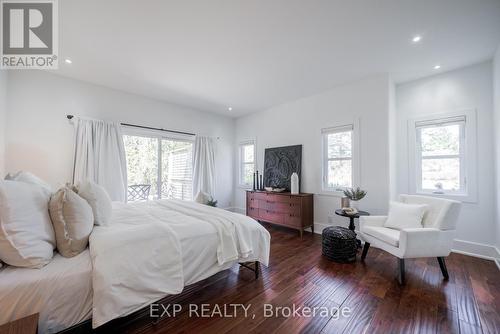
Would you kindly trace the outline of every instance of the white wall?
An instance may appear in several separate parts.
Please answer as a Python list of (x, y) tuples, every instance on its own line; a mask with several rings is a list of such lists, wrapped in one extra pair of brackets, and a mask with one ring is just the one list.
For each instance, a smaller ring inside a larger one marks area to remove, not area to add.
[(463, 240), (467, 242), (456, 242), (453, 248), (465, 251), (486, 253), (490, 250), (472, 243), (479, 243), (485, 245), (493, 245), (495, 241), (495, 200), (494, 165), (492, 155), (494, 148), (492, 90), (492, 65), (490, 61), (448, 72), (411, 82), (398, 85), (396, 89), (397, 100), (398, 176), (397, 184), (400, 194), (409, 192), (408, 157), (408, 134), (407, 128), (408, 120), (416, 116), (442, 113), (473, 109), (477, 110), (477, 146), (478, 190), (477, 203), (464, 203), (458, 223), (456, 239)]
[(392, 200), (397, 200), (398, 195), (397, 164), (397, 121), (396, 98), (396, 86), (394, 82), (390, 79), (389, 86), (389, 105), (388, 124), (389, 156), (389, 198)]
[(55, 75), (41, 71), (13, 71), (9, 74), (8, 95), (7, 134), (6, 147), (6, 171), (29, 170), (56, 186), (71, 180), (74, 130), (66, 118), (66, 114), (130, 123), (183, 131), (220, 138), (217, 142), (217, 179), (216, 196), (221, 207), (231, 206), (233, 188), (232, 179), (233, 133), (234, 121), (230, 118), (186, 108), (147, 98)]
[(496, 52), (493, 63), (494, 63), (493, 77), (494, 93), (494, 106), (495, 142), (495, 158), (496, 163), (495, 167), (496, 183), (496, 243), (497, 251), (500, 250), (500, 180), (500, 45)]
[(6, 94), (7, 84), (7, 70), (0, 70), (0, 179), (3, 177), (5, 169), (5, 140), (6, 126), (7, 98)]
[[(329, 91), (282, 105), (237, 119), (236, 123), (235, 140), (236, 145), (243, 140), (255, 139), (257, 143), (257, 162), (259, 171), (263, 168), (265, 148), (299, 144), (303, 144), (301, 192), (315, 193), (315, 223), (327, 224), (329, 215), (340, 206), (340, 198), (322, 194), (322, 148), (321, 129), (353, 122), (354, 118), (360, 118), (360, 174), (361, 179), (360, 186), (368, 191), (367, 197), (360, 203), (360, 207), (374, 214), (387, 212), (389, 193), (388, 123), (389, 95), (389, 77), (381, 75), (338, 87)], [(235, 205), (238, 210), (245, 210), (245, 189), (238, 188), (235, 193)], [(345, 219), (333, 215), (336, 225), (341, 221), (347, 224)], [(235, 173), (235, 184), (238, 184), (237, 173)]]

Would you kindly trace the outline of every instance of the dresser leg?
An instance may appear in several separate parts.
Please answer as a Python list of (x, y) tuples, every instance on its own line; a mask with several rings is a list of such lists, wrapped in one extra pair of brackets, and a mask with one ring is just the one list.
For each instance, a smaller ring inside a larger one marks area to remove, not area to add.
[(314, 222), (312, 226), (311, 227), (312, 233), (314, 236)]
[(301, 229), (299, 231), (300, 233), (300, 237), (302, 241), (303, 238), (303, 230)]

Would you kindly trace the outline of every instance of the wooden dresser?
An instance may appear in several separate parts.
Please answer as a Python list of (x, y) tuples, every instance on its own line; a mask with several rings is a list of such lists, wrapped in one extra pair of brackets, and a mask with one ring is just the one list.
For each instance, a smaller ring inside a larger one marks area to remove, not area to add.
[(305, 228), (311, 227), (314, 234), (313, 203), (313, 194), (303, 193), (295, 195), (288, 193), (276, 193), (261, 191), (247, 191), (246, 196), (247, 203), (246, 208), (247, 215), (257, 220), (279, 225), (299, 230), (301, 238)]

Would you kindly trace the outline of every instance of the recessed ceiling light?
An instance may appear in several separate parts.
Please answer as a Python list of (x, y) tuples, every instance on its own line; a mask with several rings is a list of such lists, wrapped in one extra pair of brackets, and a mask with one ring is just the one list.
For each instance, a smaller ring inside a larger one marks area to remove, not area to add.
[(420, 35), (416, 35), (412, 38), (412, 42), (415, 43), (417, 43), (421, 41), (422, 37)]
[(436, 70), (440, 69), (441, 67), (441, 65), (437, 64), (439, 65), (435, 65), (433, 68)]
[(71, 60), (67, 58), (66, 60), (65, 58), (65, 63), (70, 64), (72, 64), (72, 61)]
[(228, 107), (228, 111), (232, 111), (233, 108), (232, 107)]

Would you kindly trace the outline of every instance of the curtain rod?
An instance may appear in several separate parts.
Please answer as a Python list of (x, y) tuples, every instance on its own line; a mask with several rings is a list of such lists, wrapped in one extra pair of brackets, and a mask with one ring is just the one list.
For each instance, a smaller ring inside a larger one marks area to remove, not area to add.
[[(197, 134), (185, 132), (160, 128), (151, 127), (138, 125), (126, 123), (120, 123), (121, 125), (126, 126), (140, 128), (144, 129), (161, 131), (173, 133), (182, 134), (187, 135), (194, 136)], [(74, 116), (72, 115), (66, 115), (67, 119), (70, 120), (74, 118)]]

